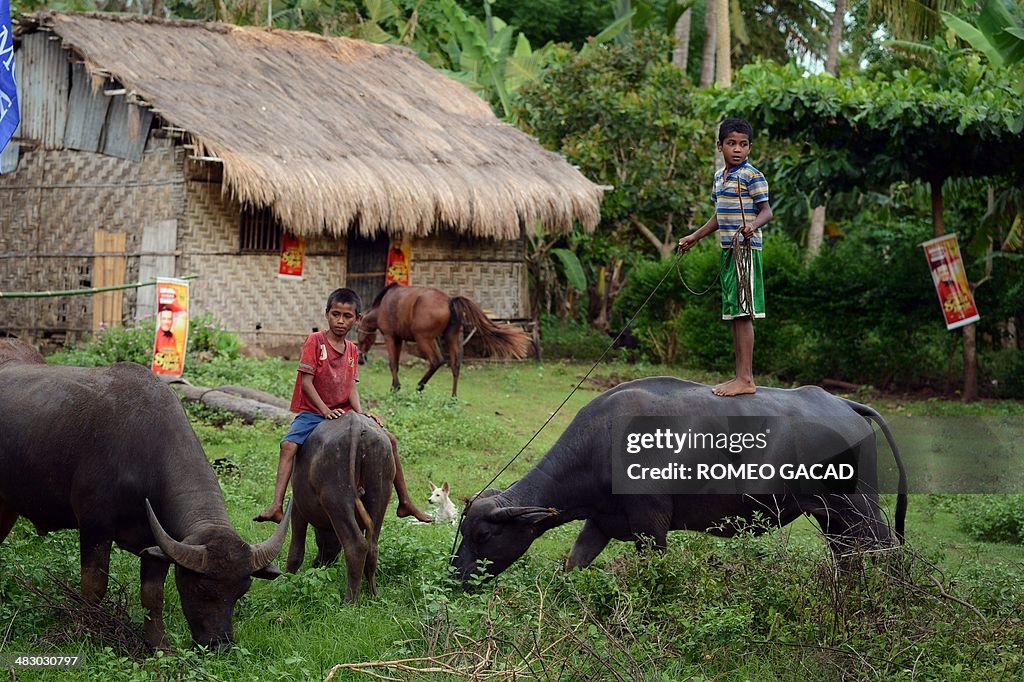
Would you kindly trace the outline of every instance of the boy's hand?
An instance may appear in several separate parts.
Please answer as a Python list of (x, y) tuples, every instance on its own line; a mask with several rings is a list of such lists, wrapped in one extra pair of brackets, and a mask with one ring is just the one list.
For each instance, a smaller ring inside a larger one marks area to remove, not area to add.
[(681, 253), (685, 253), (693, 247), (693, 246), (698, 240), (694, 234), (690, 234), (680, 239), (678, 243), (678, 247)]
[(335, 419), (340, 417), (344, 414), (344, 410), (337, 408), (335, 409), (329, 410), (323, 413), (323, 416), (327, 419)]
[(746, 238), (752, 237), (756, 231), (757, 228), (751, 224), (747, 224), (740, 229), (741, 234)]
[(374, 414), (368, 412), (364, 413), (364, 416), (368, 417), (377, 423), (381, 428), (385, 428), (384, 424), (380, 418)]

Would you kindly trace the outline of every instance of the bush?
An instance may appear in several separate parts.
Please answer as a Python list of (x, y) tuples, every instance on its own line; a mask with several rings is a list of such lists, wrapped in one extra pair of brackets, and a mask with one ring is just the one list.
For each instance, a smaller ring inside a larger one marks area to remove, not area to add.
[(999, 351), (979, 354), (979, 366), (984, 377), (983, 382), (991, 392), (994, 397), (1024, 399), (1024, 352), (1014, 349), (1004, 349)]
[(237, 359), (239, 354), (240, 342), (237, 335), (226, 330), (224, 325), (216, 322), (212, 313), (205, 312), (190, 318), (189, 323), (189, 329), (188, 350), (193, 353), (202, 353), (211, 357), (222, 357), (230, 359)]
[[(147, 366), (151, 365), (156, 331), (155, 315), (121, 326), (104, 326), (90, 339), (80, 345), (72, 343), (67, 345), (65, 349), (51, 356), (52, 363), (91, 367), (107, 365), (118, 362), (132, 362)], [(201, 362), (215, 358), (238, 359), (240, 343), (238, 337), (216, 322), (211, 313), (204, 312), (190, 318), (188, 346), (191, 363)]]
[[(721, 249), (713, 239), (707, 239), (676, 264), (676, 260), (642, 261), (635, 265), (614, 304), (614, 312), (618, 319), (627, 320), (639, 310), (633, 328), (644, 349), (653, 359), (670, 364), (685, 362), (702, 368), (724, 371), (734, 368), (734, 358), (730, 325), (721, 320), (721, 289), (717, 281), (721, 268)], [(769, 293), (768, 318), (756, 323), (755, 369), (777, 372), (782, 368), (804, 366), (803, 355), (810, 351), (799, 342), (804, 338), (799, 322), (796, 292), (801, 289), (802, 269), (798, 247), (781, 233), (765, 243), (765, 286)]]
[(612, 338), (582, 321), (562, 321), (551, 315), (542, 315), (540, 322), (541, 326), (540, 332), (542, 353), (545, 359), (597, 360), (612, 342)]
[(118, 362), (132, 362), (148, 366), (152, 362), (155, 334), (155, 317), (148, 317), (124, 327), (116, 326), (103, 326), (92, 338), (81, 345), (70, 343), (63, 350), (52, 355), (50, 361), (55, 363), (89, 367), (103, 366)]
[(1024, 544), (1024, 495), (986, 495), (964, 497), (958, 507), (957, 512), (961, 529), (972, 537), (980, 541), (1019, 544)]

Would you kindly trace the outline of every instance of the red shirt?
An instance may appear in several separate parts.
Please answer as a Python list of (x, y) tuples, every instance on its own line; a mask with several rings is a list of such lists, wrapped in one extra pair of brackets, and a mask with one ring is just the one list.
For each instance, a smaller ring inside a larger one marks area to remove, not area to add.
[(345, 351), (341, 353), (334, 349), (327, 340), (325, 332), (314, 332), (308, 336), (303, 345), (290, 407), (293, 412), (309, 412), (320, 414), (319, 410), (303, 392), (301, 384), (303, 374), (313, 375), (313, 386), (323, 402), (331, 409), (352, 409), (349, 401), (352, 389), (358, 379), (358, 350), (356, 344), (350, 341), (345, 340)]

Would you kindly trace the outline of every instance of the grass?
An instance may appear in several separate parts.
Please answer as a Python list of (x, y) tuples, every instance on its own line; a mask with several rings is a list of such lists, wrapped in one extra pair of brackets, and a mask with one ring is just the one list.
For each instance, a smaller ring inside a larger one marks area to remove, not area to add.
[[(956, 508), (970, 499), (915, 495), (906, 524), (912, 551), (874, 561), (848, 579), (836, 579), (815, 525), (805, 520), (764, 536), (721, 540), (700, 534), (674, 533), (664, 556), (638, 556), (627, 543), (613, 543), (590, 570), (564, 574), (558, 570), (580, 526), (570, 523), (543, 536), (496, 584), (467, 594), (451, 585), (445, 561), (454, 539), (454, 527), (417, 525), (389, 514), (383, 530), (377, 594), (354, 607), (341, 605), (344, 580), (337, 567), (313, 569), (308, 566), (315, 548), (311, 532), (304, 570), (271, 582), (257, 581), (235, 609), (236, 648), (221, 655), (193, 651), (173, 582), (168, 580), (164, 613), (174, 653), (133, 660), (113, 644), (73, 631), (66, 616), (45, 607), (25, 582), (47, 588), (55, 578), (78, 583), (77, 534), (66, 530), (39, 539), (23, 519), (0, 548), (0, 652), (84, 652), (87, 663), (81, 670), (31, 673), (39, 679), (305, 680), (326, 678), (336, 664), (426, 657), (437, 672), (426, 679), (460, 679), (485, 654), (491, 678), (585, 679), (719, 680), (800, 679), (1019, 679), (1024, 673), (1024, 546), (978, 542), (961, 531)], [(565, 363), (469, 364), (462, 372), (459, 400), (450, 399), (450, 374), (442, 369), (421, 394), (413, 390), (423, 366), (402, 366), (403, 391), (392, 395), (386, 363), (375, 357), (360, 371), (363, 402), (396, 432), (411, 493), (425, 507), (430, 482), (450, 481), (455, 495), (479, 491), (518, 452), (587, 373), (590, 365)], [(231, 519), (242, 536), (254, 542), (266, 539), (271, 529), (250, 520), (270, 499), (282, 426), (242, 424), (206, 408), (188, 408), (195, 428), (219, 475)], [(600, 366), (494, 485), (504, 488), (535, 464), (584, 404), (623, 379), (679, 372), (658, 366), (617, 364)], [(245, 383), (289, 397), (294, 375), (292, 362), (240, 360), (199, 365), (188, 378), (198, 384)], [(1023, 403), (1007, 401), (971, 405), (865, 394), (854, 396), (888, 414), (1024, 416)], [(137, 558), (119, 550), (112, 557), (113, 597), (122, 597), (137, 628), (141, 622)], [(928, 575), (934, 575), (948, 594), (971, 602), (983, 616), (938, 592)], [(364, 672), (337, 670), (333, 679), (368, 679)], [(407, 669), (374, 669), (402, 680), (414, 677)], [(725, 377), (699, 374), (685, 377), (713, 383)]]

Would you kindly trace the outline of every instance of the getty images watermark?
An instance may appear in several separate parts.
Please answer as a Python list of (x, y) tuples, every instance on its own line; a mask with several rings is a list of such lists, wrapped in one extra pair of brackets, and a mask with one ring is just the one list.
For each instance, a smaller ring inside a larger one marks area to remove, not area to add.
[(617, 419), (614, 427), (613, 472), (613, 492), (620, 494), (844, 494), (876, 490), (874, 433), (863, 418), (855, 415), (827, 421), (773, 417), (638, 417)]
[[(822, 417), (620, 417), (613, 424), (613, 493), (621, 494), (837, 494), (897, 492), (899, 476), (895, 456), (881, 430), (861, 416), (848, 414)], [(1023, 493), (1024, 487), (1024, 418), (939, 417), (895, 418), (887, 420), (904, 462), (912, 493)]]

